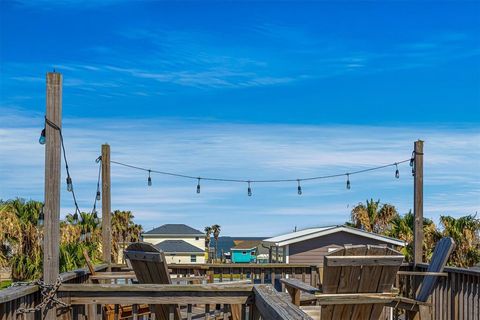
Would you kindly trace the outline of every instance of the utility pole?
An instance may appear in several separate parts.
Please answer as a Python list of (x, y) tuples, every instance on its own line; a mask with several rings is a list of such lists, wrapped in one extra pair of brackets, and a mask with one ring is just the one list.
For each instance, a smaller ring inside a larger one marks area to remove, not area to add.
[(424, 155), (423, 150), (423, 146), (424, 142), (421, 140), (419, 140), (414, 142), (414, 164), (413, 168), (414, 180), (414, 215), (415, 219), (414, 226), (414, 265), (417, 265), (418, 263), (422, 263), (424, 234), (423, 229), (423, 157)]
[(110, 146), (107, 144), (103, 144), (101, 148), (101, 161), (102, 169), (101, 167), (102, 181), (102, 241), (103, 261), (108, 264), (110, 270), (111, 258), (111, 191), (110, 164)]
[[(45, 123), (45, 175), (44, 198), (44, 218), (43, 267), (43, 279), (46, 284), (54, 284), (59, 274), (60, 221), (60, 191), (61, 169), (61, 147), (60, 132), (51, 125)], [(48, 72), (46, 76), (46, 119), (58, 127), (62, 128), (62, 74), (54, 72)], [(56, 308), (42, 310), (46, 320), (56, 320)]]

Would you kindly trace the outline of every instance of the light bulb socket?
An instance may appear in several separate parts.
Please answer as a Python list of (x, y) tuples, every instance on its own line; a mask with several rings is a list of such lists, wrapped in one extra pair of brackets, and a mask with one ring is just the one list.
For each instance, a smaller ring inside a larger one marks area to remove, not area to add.
[(100, 191), (97, 191), (96, 196), (96, 200), (99, 201), (101, 200), (101, 195)]
[(200, 180), (199, 178), (198, 181), (196, 189), (196, 193), (199, 194), (200, 194), (201, 191)]
[(349, 178), (349, 174), (347, 174), (347, 178), (346, 187), (349, 191), (351, 188), (351, 184)]
[(149, 173), (147, 181), (148, 186), (152, 186), (151, 172), (152, 171), (148, 170)]
[(43, 207), (41, 211), (39, 214), (38, 220), (37, 223), (38, 226), (41, 227), (44, 225), (44, 218)]
[(70, 176), (67, 176), (66, 180), (67, 186), (67, 190), (68, 192), (72, 192), (73, 191), (73, 187), (72, 180)]
[(39, 138), (39, 142), (42, 146), (43, 145), (46, 143), (46, 136), (45, 129), (46, 128), (42, 129), (41, 134)]
[(400, 170), (396, 169), (395, 174), (395, 178), (399, 179), (400, 176), (399, 171)]

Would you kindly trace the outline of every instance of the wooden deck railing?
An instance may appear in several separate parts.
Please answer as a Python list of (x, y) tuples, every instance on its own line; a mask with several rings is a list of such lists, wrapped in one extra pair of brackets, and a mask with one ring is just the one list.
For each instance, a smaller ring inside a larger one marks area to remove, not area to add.
[[(63, 320), (92, 319), (101, 319), (101, 313), (109, 309), (112, 319), (117, 319), (121, 304), (132, 304), (131, 317), (134, 320), (144, 317), (152, 320), (152, 315), (142, 315), (138, 312), (141, 308), (140, 304), (151, 303), (167, 304), (172, 303), (181, 305), (187, 319), (191, 317), (194, 312), (198, 313), (200, 304), (202, 309), (201, 313), (205, 319), (213, 319), (219, 316), (226, 318), (233, 312), (231, 305), (240, 305), (239, 318), (246, 319), (253, 317), (267, 319), (309, 319), (309, 317), (271, 286), (279, 283), (276, 279), (287, 276), (294, 277), (308, 281), (317, 281), (318, 274), (315, 267), (304, 265), (250, 265), (246, 264), (236, 265), (229, 265), (208, 264), (204, 265), (170, 265), (173, 277), (181, 277), (191, 275), (206, 275), (210, 285), (142, 285), (120, 284), (89, 284), (89, 272), (85, 269), (76, 270), (61, 275), (64, 282), (58, 292), (58, 297), (72, 306), (67, 310), (61, 310), (58, 317)], [(16, 311), (21, 307), (26, 308), (36, 306), (41, 300), (38, 286), (22, 286), (8, 288), (0, 292), (0, 320), (38, 320), (42, 318), (39, 312), (26, 314), (22, 319)], [(231, 280), (248, 280), (258, 284), (214, 285), (218, 282), (227, 282)], [(107, 269), (105, 265), (97, 267), (97, 270)]]
[(296, 264), (279, 264), (274, 263), (270, 264), (174, 264), (168, 265), (172, 275), (182, 276), (195, 275), (206, 275), (211, 283), (246, 279), (253, 280), (253, 283), (264, 284), (273, 284), (278, 290), (282, 284), (278, 280), (287, 277), (298, 279), (313, 286), (318, 287), (320, 282), (319, 269), (316, 265)]
[[(24, 286), (10, 287), (0, 291), (0, 320), (17, 320), (18, 316), (16, 311), (20, 308), (31, 308), (37, 305), (41, 300), (41, 295), (38, 286), (32, 285), (28, 285)], [(88, 268), (84, 268), (64, 273), (60, 275), (64, 283), (76, 284), (87, 283), (89, 276)], [(37, 320), (40, 314), (32, 313), (26, 313), (24, 320)], [(95, 266), (97, 271), (102, 271), (107, 269), (107, 264)]]
[[(450, 267), (446, 267), (443, 271), (449, 275), (446, 277), (439, 277), (439, 282), (434, 291), (431, 298), (432, 305), (433, 319), (438, 320), (450, 320), (465, 319), (480, 320), (480, 270)], [(412, 297), (415, 289), (422, 279), (416, 276), (403, 276), (398, 276), (397, 283), (402, 296)], [(404, 264), (401, 269), (407, 271), (426, 271), (429, 265), (425, 264), (418, 265), (415, 270), (411, 264)]]
[[(318, 286), (319, 272), (316, 267), (305, 265), (271, 264), (257, 265), (240, 264), (224, 265), (212, 264), (196, 265), (168, 265), (175, 277), (194, 275), (207, 275), (209, 282), (215, 283), (233, 280), (253, 280), (258, 285), (246, 284), (238, 284), (227, 290), (225, 285), (193, 286), (158, 285), (154, 288), (128, 285), (97, 285), (89, 284), (89, 274), (86, 269), (75, 270), (61, 275), (65, 284), (60, 287), (59, 296), (76, 306), (69, 312), (61, 316), (62, 320), (82, 318), (87, 319), (98, 318), (101, 309), (85, 302), (90, 298), (96, 305), (112, 304), (117, 306), (114, 311), (118, 311), (118, 304), (126, 303), (138, 304), (148, 302), (158, 302), (184, 304), (185, 315), (192, 311), (192, 306), (208, 303), (202, 307), (202, 313), (208, 318), (213, 319), (214, 314), (218, 315), (217, 304), (226, 305), (227, 312), (229, 304), (242, 304), (242, 314), (247, 317), (255, 312), (266, 319), (271, 317), (271, 312), (280, 314), (277, 319), (289, 318), (291, 312), (301, 318), (297, 309), (286, 302), (283, 295), (277, 295), (271, 286), (264, 286), (271, 283), (279, 290), (279, 279), (287, 276), (301, 280), (314, 286)], [(440, 278), (439, 283), (432, 296), (433, 319), (480, 319), (480, 271), (468, 269), (446, 267), (445, 271), (449, 276)], [(0, 290), (0, 320), (18, 320), (17, 308), (26, 308), (36, 306), (41, 300), (38, 286), (21, 286)], [(397, 283), (402, 295), (411, 296), (419, 279), (401, 276)], [(29, 313), (21, 320), (37, 320), (41, 318), (39, 313)], [(428, 265), (418, 265), (416, 271), (425, 271)], [(403, 265), (402, 270), (413, 270), (412, 265)], [(135, 307), (132, 313), (132, 319), (140, 318), (141, 314), (135, 314)], [(107, 269), (104, 265), (96, 267), (98, 270)], [(99, 286), (105, 286), (104, 291), (98, 290)], [(122, 291), (122, 297), (117, 295)], [(158, 299), (153, 301), (147, 299)]]

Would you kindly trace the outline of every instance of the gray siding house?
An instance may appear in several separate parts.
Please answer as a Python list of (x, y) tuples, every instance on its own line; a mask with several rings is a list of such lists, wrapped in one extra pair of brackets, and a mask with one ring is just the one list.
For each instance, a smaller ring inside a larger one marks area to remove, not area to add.
[[(321, 266), (323, 265), (323, 257), (330, 252), (345, 245), (357, 245), (361, 244), (382, 245), (394, 248), (405, 247), (405, 243), (401, 240), (388, 237), (354, 228), (342, 225), (340, 226), (335, 226), (312, 228), (302, 230), (270, 238), (264, 240), (264, 243), (272, 246), (272, 254), (275, 255), (278, 251), (284, 256), (279, 259), (289, 263), (307, 264)], [(274, 256), (273, 260), (279, 261)]]

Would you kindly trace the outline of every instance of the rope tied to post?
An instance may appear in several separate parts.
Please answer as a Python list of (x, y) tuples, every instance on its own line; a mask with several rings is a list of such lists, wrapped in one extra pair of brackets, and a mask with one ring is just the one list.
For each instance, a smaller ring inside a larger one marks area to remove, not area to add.
[(37, 280), (29, 282), (17, 282), (12, 284), (11, 287), (27, 286), (31, 286), (35, 285), (39, 287), (42, 297), (42, 301), (36, 306), (31, 308), (27, 308), (19, 307), (16, 312), (19, 314), (31, 313), (35, 312), (40, 311), (45, 308), (50, 309), (54, 307), (59, 307), (68, 308), (71, 306), (62, 301), (57, 299), (57, 292), (62, 284), (62, 280), (59, 276), (53, 284), (47, 284), (42, 280)]

